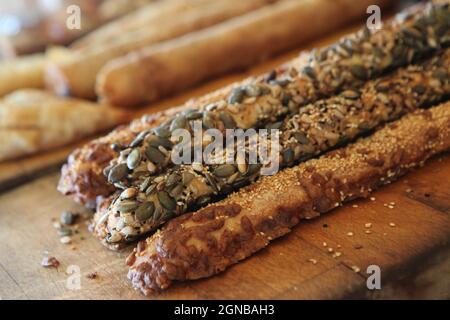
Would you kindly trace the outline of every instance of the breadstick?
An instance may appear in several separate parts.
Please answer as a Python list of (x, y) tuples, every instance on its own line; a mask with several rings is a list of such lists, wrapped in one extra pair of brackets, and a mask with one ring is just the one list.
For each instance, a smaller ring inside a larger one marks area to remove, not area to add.
[(98, 46), (89, 46), (84, 49), (76, 50), (67, 61), (58, 61), (47, 64), (45, 76), (47, 87), (60, 95), (69, 94), (77, 97), (88, 98), (95, 98), (95, 81), (97, 74), (104, 64), (110, 60), (147, 46), (216, 24), (220, 22), (248, 12), (264, 5), (270, 0), (249, 0), (236, 2), (227, 0), (216, 0), (208, 2), (201, 6), (186, 9), (180, 16), (175, 19), (166, 15), (164, 21), (160, 21), (151, 27), (146, 27), (114, 40)]
[(316, 217), (353, 199), (366, 197), (374, 190), (394, 180), (408, 171), (424, 163), (428, 158), (450, 149), (450, 102), (431, 109), (419, 111), (389, 125), (377, 132), (372, 136), (361, 140), (350, 146), (331, 152), (316, 160), (311, 160), (296, 167), (287, 169), (273, 176), (265, 177), (251, 186), (231, 195), (224, 200), (193, 213), (184, 215), (169, 222), (162, 230), (146, 240), (139, 243), (127, 260), (130, 269), (128, 274), (133, 286), (145, 294), (149, 294), (154, 290), (166, 289), (175, 281), (191, 280), (208, 277), (221, 272), (230, 266), (248, 257), (267, 246), (272, 240), (286, 234), (302, 219)]
[(244, 68), (284, 50), (296, 47), (301, 43), (337, 28), (349, 21), (363, 15), (369, 4), (385, 5), (389, 1), (363, 1), (341, 0), (331, 2), (327, 0), (307, 0), (305, 1), (282, 1), (217, 25), (185, 36), (140, 50), (110, 61), (102, 68), (97, 77), (96, 91), (98, 96), (108, 103), (123, 106), (132, 106), (147, 102), (151, 102), (163, 97), (190, 87), (212, 77), (231, 71)]
[(81, 138), (112, 127), (126, 120), (125, 113), (120, 110), (79, 100), (59, 98), (45, 91), (28, 89), (14, 92), (0, 100), (0, 160), (10, 159), (34, 153), (67, 144)]
[[(394, 67), (407, 64), (417, 58), (433, 52), (437, 47), (445, 45), (445, 37), (437, 36), (436, 30), (441, 30), (438, 20), (428, 18), (438, 11), (442, 13), (448, 12), (449, 8), (448, 6), (434, 6), (425, 11), (421, 5), (406, 19), (386, 23), (382, 31), (370, 33), (364, 30), (341, 39), (338, 43), (316, 51), (308, 55), (304, 55), (268, 74), (257, 78), (251, 78), (208, 95), (201, 99), (189, 103), (181, 108), (187, 109), (191, 108), (204, 111), (207, 105), (217, 105), (226, 110), (229, 104), (228, 99), (242, 91), (240, 88), (265, 82), (272, 83), (275, 91), (279, 91), (276, 81), (286, 79), (296, 79), (289, 85), (294, 87), (298, 85), (297, 89), (299, 96), (292, 107), (294, 111), (309, 102), (313, 102), (351, 88), (355, 89), (360, 87), (366, 79), (376, 77), (381, 73)], [(77, 201), (90, 206), (96, 206), (96, 195), (104, 197), (109, 195), (114, 188), (108, 184), (102, 172), (109, 162), (119, 152), (109, 149), (109, 144), (127, 145), (135, 138), (138, 132), (131, 129), (122, 128), (120, 133), (113, 132), (105, 138), (95, 141), (76, 151), (69, 157), (68, 164), (64, 166), (61, 179), (58, 188), (61, 192), (72, 197)], [(427, 28), (420, 39), (430, 39), (430, 41), (418, 43), (405, 38), (404, 30), (414, 24), (425, 24)], [(238, 105), (241, 114), (249, 114), (256, 104), (257, 100), (253, 103)], [(366, 48), (366, 50), (358, 49), (354, 50), (352, 56), (345, 55), (344, 47), (346, 43), (351, 43), (357, 48)], [(171, 119), (164, 117), (161, 121), (149, 123), (145, 122), (140, 128), (144, 127), (149, 129)], [(333, 74), (341, 75), (341, 82), (334, 78)], [(307, 73), (321, 76), (312, 78)], [(359, 61), (356, 67), (351, 67), (355, 61)], [(365, 68), (359, 67), (362, 61)], [(234, 105), (230, 105), (232, 109), (236, 109)], [(264, 96), (256, 99), (266, 99)], [(365, 78), (359, 81), (358, 77)]]
[(100, 46), (106, 44), (110, 41), (115, 41), (120, 37), (124, 38), (129, 36), (129, 33), (141, 30), (145, 28), (154, 28), (157, 24), (165, 21), (169, 17), (172, 19), (177, 19), (179, 15), (183, 14), (185, 10), (189, 10), (195, 7), (200, 7), (211, 0), (165, 0), (163, 1), (157, 1), (146, 5), (139, 9), (120, 18), (110, 22), (81, 38), (70, 45), (70, 48), (76, 50), (94, 46)]
[(0, 96), (5, 95), (15, 90), (23, 88), (43, 88), (44, 86), (43, 72), (45, 63), (45, 57), (41, 54), (36, 54), (27, 56), (19, 57), (0, 62)]
[[(189, 211), (194, 207), (213, 201), (215, 196), (223, 196), (245, 185), (250, 184), (260, 177), (260, 164), (248, 164), (251, 151), (257, 147), (246, 144), (240, 147), (245, 153), (239, 161), (237, 153), (233, 156), (232, 163), (226, 162), (226, 151), (215, 155), (216, 164), (197, 163), (181, 165), (171, 169), (167, 163), (160, 174), (154, 174), (166, 156), (169, 163), (173, 157), (172, 152), (178, 152), (171, 142), (170, 138), (161, 138), (145, 130), (139, 142), (130, 144), (130, 148), (124, 149), (106, 170), (109, 181), (124, 192), (113, 198), (110, 205), (96, 213), (94, 231), (104, 244), (112, 248), (120, 248), (126, 243), (132, 241), (153, 230), (173, 217)], [(331, 149), (340, 144), (346, 143), (388, 121), (394, 120), (416, 108), (425, 107), (440, 101), (450, 94), (450, 48), (443, 53), (418, 65), (411, 65), (383, 78), (367, 82), (360, 90), (346, 90), (340, 95), (304, 106), (296, 113), (288, 116), (280, 123), (275, 124), (280, 136), (278, 143), (279, 167), (288, 167)], [(221, 131), (221, 123), (228, 129), (236, 127), (222, 114), (213, 127)], [(180, 114), (174, 123), (179, 124), (184, 114)], [(164, 147), (168, 152), (164, 155), (159, 146)], [(190, 119), (190, 113), (186, 113), (186, 118)], [(202, 147), (207, 148), (208, 142)]]

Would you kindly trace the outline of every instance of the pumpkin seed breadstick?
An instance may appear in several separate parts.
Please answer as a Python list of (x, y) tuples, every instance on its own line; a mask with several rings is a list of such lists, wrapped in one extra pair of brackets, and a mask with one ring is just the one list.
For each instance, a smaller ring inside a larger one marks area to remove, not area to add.
[[(254, 182), (260, 175), (260, 164), (249, 164), (251, 146), (247, 145), (240, 146), (245, 149), (245, 158), (238, 159), (239, 154), (235, 154), (232, 163), (226, 163), (225, 151), (215, 155), (221, 159), (214, 164), (196, 163), (172, 167), (157, 175), (145, 168), (155, 168), (155, 160), (165, 159), (170, 162), (170, 145), (165, 156), (162, 151), (167, 146), (167, 140), (158, 139), (147, 131), (141, 142), (126, 149), (125, 156), (117, 158), (109, 174), (115, 174), (117, 186), (124, 191), (114, 198), (108, 208), (96, 214), (97, 221), (94, 230), (103, 242), (113, 247), (120, 247), (124, 242), (132, 241), (159, 226), (174, 216), (187, 212), (198, 206), (209, 203), (217, 196), (224, 196), (243, 186)], [(337, 96), (306, 105), (294, 114), (287, 117), (275, 126), (280, 129), (279, 151), (280, 167), (291, 166), (335, 147), (340, 144), (346, 143), (388, 121), (394, 120), (416, 108), (428, 106), (441, 100), (450, 93), (450, 48), (442, 53), (422, 63), (397, 70), (393, 74), (368, 82), (359, 90), (346, 90)], [(234, 129), (236, 123), (228, 123), (228, 119), (222, 115), (222, 122), (216, 121), (215, 128), (223, 129), (219, 125)], [(189, 118), (183, 121), (184, 129), (193, 125)]]
[(230, 266), (248, 257), (267, 246), (272, 240), (288, 233), (302, 219), (313, 218), (353, 199), (366, 197), (374, 190), (393, 181), (410, 170), (424, 163), (428, 158), (450, 149), (450, 102), (427, 110), (420, 110), (401, 119), (381, 129), (373, 135), (341, 149), (329, 153), (318, 159), (311, 160), (295, 167), (286, 169), (275, 175), (264, 177), (254, 184), (235, 193), (223, 200), (193, 213), (189, 213), (172, 220), (160, 231), (138, 245), (127, 259), (127, 263), (130, 267), (128, 276), (133, 286), (146, 295), (159, 290), (168, 288), (173, 282), (205, 278), (221, 272)]
[[(421, 5), (410, 14), (400, 17), (385, 26), (381, 31), (369, 31), (365, 29), (355, 34), (345, 37), (333, 45), (317, 50), (310, 54), (305, 63), (305, 58), (295, 59), (293, 64), (283, 66), (276, 72), (272, 72), (265, 77), (252, 78), (234, 87), (233, 92), (228, 95), (229, 89), (225, 89), (188, 105), (202, 111), (208, 106), (215, 105), (226, 112), (229, 108), (248, 115), (260, 100), (268, 99), (266, 96), (246, 97), (246, 85), (269, 85), (274, 93), (283, 94), (283, 99), (272, 99), (278, 107), (284, 103), (288, 106), (282, 109), (288, 112), (294, 112), (303, 105), (348, 89), (355, 89), (361, 86), (365, 79), (375, 76), (394, 67), (407, 64), (415, 59), (449, 44), (450, 29), (445, 27), (450, 8), (448, 4), (445, 5), (431, 5), (424, 9)], [(75, 151), (69, 158), (68, 164), (64, 166), (58, 190), (84, 204), (95, 205), (97, 196), (105, 197), (112, 193), (114, 188), (108, 185), (102, 173), (103, 169), (118, 152), (109, 149), (109, 144), (123, 146), (133, 140), (140, 129), (134, 130), (135, 124), (130, 129), (122, 128), (106, 137), (94, 141), (82, 148)], [(158, 124), (154, 120), (140, 122), (138, 128), (151, 128)], [(284, 95), (285, 91), (291, 95)]]

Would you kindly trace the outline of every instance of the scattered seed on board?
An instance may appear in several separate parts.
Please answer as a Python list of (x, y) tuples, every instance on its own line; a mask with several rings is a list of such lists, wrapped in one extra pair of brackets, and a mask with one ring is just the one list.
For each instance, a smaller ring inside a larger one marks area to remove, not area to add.
[(360, 272), (360, 268), (357, 266), (353, 266), (351, 267), (354, 272), (356, 273)]
[(70, 211), (63, 211), (60, 216), (60, 221), (62, 224), (69, 225), (73, 225), (75, 222), (78, 216), (78, 214)]
[(71, 237), (68, 236), (64, 236), (60, 238), (60, 242), (63, 244), (70, 244), (72, 240)]
[(46, 268), (57, 268), (60, 264), (60, 263), (55, 257), (51, 256), (45, 256), (41, 262), (41, 266), (45, 267)]

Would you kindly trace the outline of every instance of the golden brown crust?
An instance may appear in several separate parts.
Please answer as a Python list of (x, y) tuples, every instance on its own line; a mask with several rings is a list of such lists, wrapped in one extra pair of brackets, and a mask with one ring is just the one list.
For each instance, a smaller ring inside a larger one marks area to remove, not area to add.
[[(24, 89), (15, 91), (0, 100), (0, 160), (9, 159), (34, 153), (67, 144), (81, 138), (110, 128), (129, 119), (124, 111), (106, 106), (78, 99), (57, 97), (48, 92), (35, 89)], [(84, 121), (79, 121), (81, 117)]]
[(409, 170), (421, 164), (430, 157), (450, 148), (450, 102), (428, 110), (420, 110), (382, 128), (372, 136), (361, 140), (352, 145), (329, 153), (322, 157), (285, 170), (273, 176), (265, 177), (254, 184), (231, 195), (224, 200), (193, 213), (181, 216), (171, 221), (160, 231), (145, 241), (140, 242), (137, 247), (127, 260), (130, 269), (128, 275), (134, 286), (146, 294), (154, 290), (165, 289), (174, 281), (192, 280), (211, 276), (224, 270), (231, 265), (247, 257), (268, 245), (270, 241), (289, 232), (301, 219), (315, 217), (355, 198), (366, 197), (373, 190), (392, 181)]

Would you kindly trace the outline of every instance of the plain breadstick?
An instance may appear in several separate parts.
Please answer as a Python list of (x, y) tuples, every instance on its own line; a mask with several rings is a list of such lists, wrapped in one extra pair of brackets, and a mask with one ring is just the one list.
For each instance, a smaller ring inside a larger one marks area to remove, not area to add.
[(45, 57), (41, 54), (37, 54), (33, 55), (20, 57), (0, 62), (0, 97), (15, 90), (23, 88), (44, 88), (44, 82), (43, 75), (45, 63)]
[(0, 160), (10, 159), (67, 144), (81, 138), (112, 127), (128, 119), (123, 111), (81, 100), (58, 97), (44, 91), (32, 89), (14, 91), (0, 100)]
[(169, 17), (172, 19), (176, 19), (187, 10), (203, 5), (211, 0), (165, 0), (163, 1), (157, 1), (144, 6), (140, 9), (108, 23), (71, 44), (69, 48), (76, 50), (93, 46), (100, 46), (112, 41), (116, 41), (120, 38), (124, 38), (128, 37), (128, 33), (138, 31), (147, 28), (154, 28), (156, 24), (163, 22)]
[(272, 240), (288, 233), (302, 219), (316, 217), (353, 199), (367, 197), (372, 191), (394, 180), (412, 168), (419, 166), (429, 158), (450, 149), (450, 102), (428, 110), (423, 110), (407, 116), (381, 129), (372, 136), (347, 147), (329, 153), (318, 159), (308, 161), (296, 167), (284, 170), (273, 176), (267, 176), (247, 188), (233, 194), (224, 200), (193, 213), (184, 215), (171, 221), (160, 231), (145, 241), (140, 242), (137, 247), (127, 260), (130, 269), (128, 275), (134, 287), (141, 290), (145, 294), (149, 294), (154, 290), (166, 289), (172, 282), (198, 279), (211, 276), (248, 257), (267, 246)]
[(84, 49), (77, 50), (66, 60), (49, 63), (46, 69), (45, 79), (47, 87), (60, 95), (69, 94), (76, 97), (95, 98), (95, 82), (98, 71), (110, 60), (147, 46), (183, 35), (190, 32), (205, 28), (236, 16), (246, 13), (262, 6), (274, 0), (249, 0), (236, 2), (227, 0), (213, 0), (201, 6), (186, 9), (175, 19), (169, 15), (152, 26), (147, 26), (141, 29), (98, 46), (89, 46)]
[(302, 1), (282, 1), (212, 27), (166, 42), (152, 46), (111, 61), (99, 72), (97, 79), (97, 95), (106, 102), (117, 105), (129, 106), (152, 101), (172, 93), (182, 90), (211, 77), (233, 70), (250, 66), (280, 51), (297, 46), (302, 42), (328, 32), (365, 13), (367, 5), (375, 3), (381, 6), (386, 4), (390, 1), (374, 1), (368, 0), (355, 2), (351, 0), (330, 1), (326, 0), (306, 0)]

